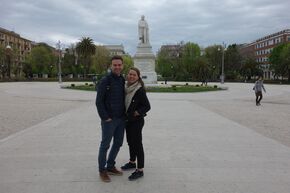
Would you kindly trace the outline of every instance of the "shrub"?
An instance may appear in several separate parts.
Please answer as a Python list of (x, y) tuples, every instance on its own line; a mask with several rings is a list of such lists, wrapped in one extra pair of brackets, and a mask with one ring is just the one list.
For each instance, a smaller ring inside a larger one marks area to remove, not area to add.
[(75, 87), (75, 84), (71, 84), (71, 87)]
[(214, 85), (214, 88), (217, 88), (217, 85)]
[(194, 86), (199, 87), (198, 83), (197, 85)]
[(88, 83), (85, 83), (86, 86), (88, 86)]

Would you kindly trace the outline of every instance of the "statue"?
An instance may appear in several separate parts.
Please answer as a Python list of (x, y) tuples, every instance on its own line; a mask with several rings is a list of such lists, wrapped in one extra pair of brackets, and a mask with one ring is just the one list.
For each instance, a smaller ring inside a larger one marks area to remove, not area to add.
[(134, 66), (138, 68), (140, 71), (142, 79), (145, 84), (157, 84), (157, 74), (155, 71), (155, 56), (153, 52), (152, 51), (152, 46), (150, 45), (149, 38), (149, 29), (148, 24), (145, 20), (145, 16), (143, 15), (142, 14), (141, 18), (138, 23), (138, 39), (139, 37), (136, 54), (134, 56)]
[(146, 16), (142, 15), (140, 20), (138, 24), (138, 29), (140, 44), (149, 44), (149, 30), (147, 22), (145, 21), (145, 17)]

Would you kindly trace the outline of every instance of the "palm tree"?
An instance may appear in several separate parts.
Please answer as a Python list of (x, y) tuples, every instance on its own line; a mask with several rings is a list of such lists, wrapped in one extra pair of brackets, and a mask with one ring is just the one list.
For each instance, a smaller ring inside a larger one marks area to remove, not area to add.
[(87, 72), (88, 74), (92, 63), (91, 60), (91, 56), (95, 54), (96, 50), (96, 48), (94, 44), (92, 39), (88, 37), (83, 37), (80, 42), (78, 42), (76, 46), (76, 50), (78, 54), (81, 58), (83, 60), (84, 68), (84, 75), (85, 77)]

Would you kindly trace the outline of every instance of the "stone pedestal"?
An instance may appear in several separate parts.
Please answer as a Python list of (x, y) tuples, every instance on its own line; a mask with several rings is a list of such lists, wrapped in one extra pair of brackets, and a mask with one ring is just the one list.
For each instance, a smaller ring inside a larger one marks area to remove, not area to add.
[(156, 84), (157, 82), (157, 75), (155, 71), (155, 56), (152, 51), (152, 48), (150, 44), (139, 44), (137, 47), (137, 51), (134, 57), (134, 66), (140, 70), (141, 74), (141, 76), (145, 84)]

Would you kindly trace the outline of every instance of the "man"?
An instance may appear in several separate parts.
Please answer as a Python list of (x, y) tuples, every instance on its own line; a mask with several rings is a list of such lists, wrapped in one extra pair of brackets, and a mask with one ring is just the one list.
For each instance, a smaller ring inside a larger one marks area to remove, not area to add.
[[(124, 88), (125, 80), (121, 74), (123, 67), (123, 61), (122, 57), (118, 56), (114, 56), (111, 60), (111, 72), (99, 81), (99, 85), (97, 91), (96, 104), (99, 115), (101, 119), (102, 135), (102, 139), (100, 144), (98, 160), (100, 177), (102, 181), (107, 182), (111, 182), (109, 175), (122, 175), (122, 172), (116, 169), (115, 164), (115, 160), (121, 146), (122, 146), (124, 135), (125, 119), (125, 103), (124, 96), (125, 98)], [(113, 138), (113, 143), (107, 160), (107, 152), (110, 146), (111, 139)]]
[(258, 77), (257, 81), (256, 81), (254, 86), (253, 89), (255, 91), (256, 99), (256, 106), (260, 106), (261, 105), (260, 102), (261, 101), (263, 97), (262, 92), (262, 88), (266, 94), (266, 91), (264, 87), (262, 77)]

